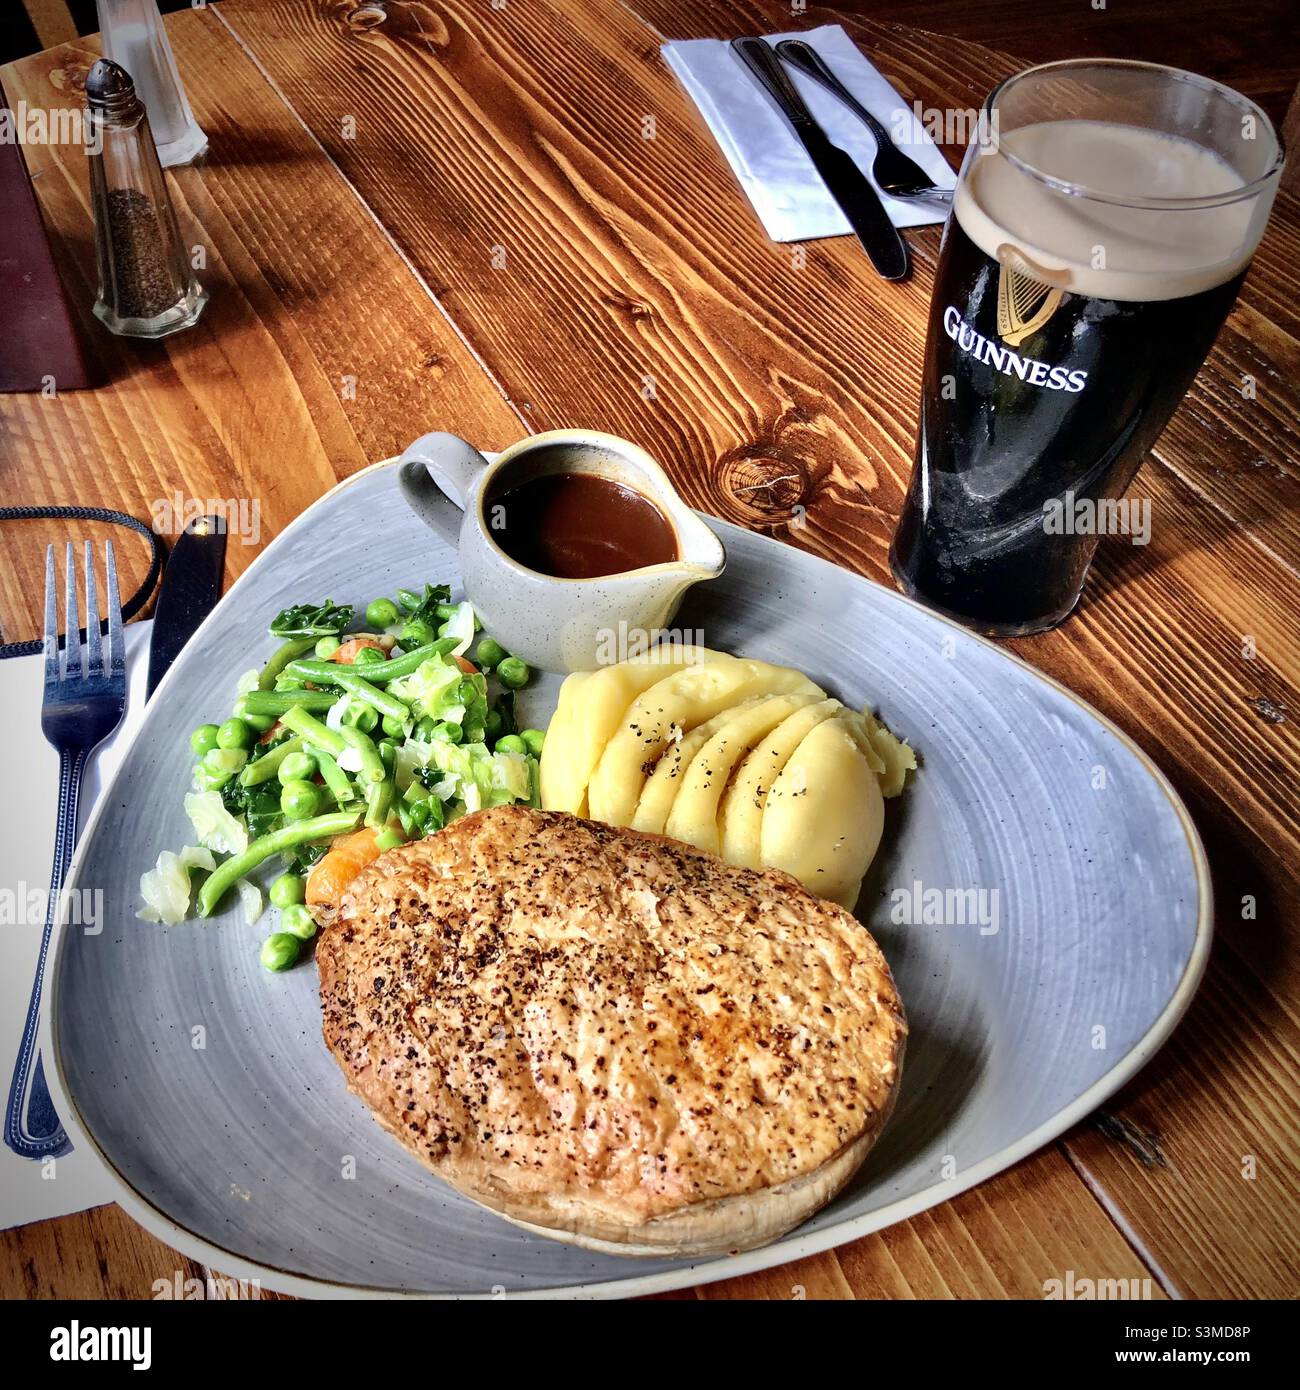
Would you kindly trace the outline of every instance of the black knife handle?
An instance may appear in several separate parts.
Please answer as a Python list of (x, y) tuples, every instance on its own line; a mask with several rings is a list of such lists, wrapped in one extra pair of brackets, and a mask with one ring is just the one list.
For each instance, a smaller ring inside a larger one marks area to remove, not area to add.
[(746, 64), (777, 103), (788, 120), (797, 127), (811, 127), (815, 124), (811, 112), (793, 84), (773, 49), (761, 38), (748, 37), (732, 40), (731, 47)]

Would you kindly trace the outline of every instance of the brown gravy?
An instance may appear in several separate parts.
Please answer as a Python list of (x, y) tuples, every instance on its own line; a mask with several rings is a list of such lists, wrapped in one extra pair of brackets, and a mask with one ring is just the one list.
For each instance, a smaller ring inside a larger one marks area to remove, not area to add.
[(671, 524), (654, 503), (640, 493), (609, 478), (583, 471), (541, 475), (505, 491), (485, 509), (493, 540), (517, 563), (540, 573), (566, 579), (584, 579), (610, 575), (678, 559), (677, 539)]

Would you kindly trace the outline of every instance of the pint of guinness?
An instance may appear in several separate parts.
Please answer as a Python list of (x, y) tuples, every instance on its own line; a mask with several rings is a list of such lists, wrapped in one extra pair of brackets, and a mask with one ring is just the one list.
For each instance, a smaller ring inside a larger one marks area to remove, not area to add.
[(1242, 96), (1189, 74), (1140, 63), (1089, 61), (1034, 68), (1002, 85), (985, 106), (986, 127), (968, 152), (943, 241), (930, 313), (919, 434), (912, 478), (890, 557), (903, 590), (983, 631), (1007, 634), (1034, 632), (1059, 623), (1075, 605), (1105, 521), (1189, 386), (1229, 312), (1267, 218), (1281, 165), (1281, 148), (1264, 114)]

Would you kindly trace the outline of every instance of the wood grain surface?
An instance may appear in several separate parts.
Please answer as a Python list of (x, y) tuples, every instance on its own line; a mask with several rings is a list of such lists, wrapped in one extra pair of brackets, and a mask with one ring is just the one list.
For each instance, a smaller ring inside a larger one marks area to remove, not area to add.
[[(972, 108), (1018, 60), (965, 40), (816, 7), (796, 18), (776, 2), (538, 0), (515, 4), (232, 0), (167, 21), (195, 110), (212, 143), (204, 164), (171, 175), (185, 234), (206, 248), (212, 301), (198, 329), (149, 348), (113, 341), (86, 320), (111, 382), (95, 392), (0, 401), (0, 480), (8, 498), (111, 504), (147, 517), (152, 501), (173, 495), (258, 499), (264, 542), (337, 478), (437, 427), (495, 448), (531, 430), (575, 424), (614, 430), (650, 448), (693, 503), (888, 582), (885, 553), (909, 470), (937, 228), (908, 233), (917, 268), (909, 283), (884, 285), (849, 238), (809, 243), (802, 258), (766, 240), (709, 135), (657, 54), (663, 37), (726, 36), (840, 21), (904, 94), (935, 108)], [(1300, 1184), (1297, 1179), (1300, 838), (1295, 791), (1300, 634), (1297, 449), (1300, 204), (1284, 193), (1240, 300), (1204, 371), (1134, 486), (1154, 511), (1150, 546), (1103, 543), (1083, 608), (1059, 631), (1008, 645), (1107, 712), (1162, 764), (1188, 802), (1206, 839), (1215, 875), (1218, 937), (1206, 985), (1171, 1044), (1101, 1116), (1014, 1170), (911, 1221), (813, 1260), (699, 1290), (703, 1297), (1039, 1297), (1051, 1277), (1150, 1278), (1155, 1296), (1294, 1296), (1300, 1274)], [(141, 1293), (186, 1264), (110, 1209), (8, 1233), (0, 1293)], [(37, 188), (77, 300), (93, 298), (84, 158), (78, 149), (27, 148)], [(7, 528), (0, 570), (0, 623), (8, 640), (36, 631), (45, 527)], [(33, 105), (73, 105), (94, 45), (83, 40), (6, 68), (7, 91)], [(232, 576), (258, 547), (230, 545)]]

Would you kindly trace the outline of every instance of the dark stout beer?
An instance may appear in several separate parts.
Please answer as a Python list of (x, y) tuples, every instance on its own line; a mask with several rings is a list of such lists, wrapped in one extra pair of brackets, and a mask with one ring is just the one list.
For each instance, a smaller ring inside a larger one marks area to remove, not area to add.
[[(1098, 537), (1089, 519), (1116, 513), (1095, 505), (1120, 496), (1185, 393), (1234, 301), (1250, 255), (1249, 210), (1239, 202), (1193, 213), (1182, 224), (1118, 205), (1088, 206), (1049, 189), (1039, 193), (1025, 174), (996, 153), (970, 157), (945, 233), (929, 320), (920, 425), (913, 474), (890, 558), (903, 589), (983, 630), (1008, 633), (1039, 630), (1061, 620), (1078, 598)], [(1120, 160), (1132, 185), (1174, 186), (1213, 196), (1242, 182), (1225, 163), (1200, 146), (1145, 130), (1096, 122), (1060, 121), (1023, 129), (1004, 145), (1047, 165), (1079, 170), (1080, 183), (1109, 175)]]

